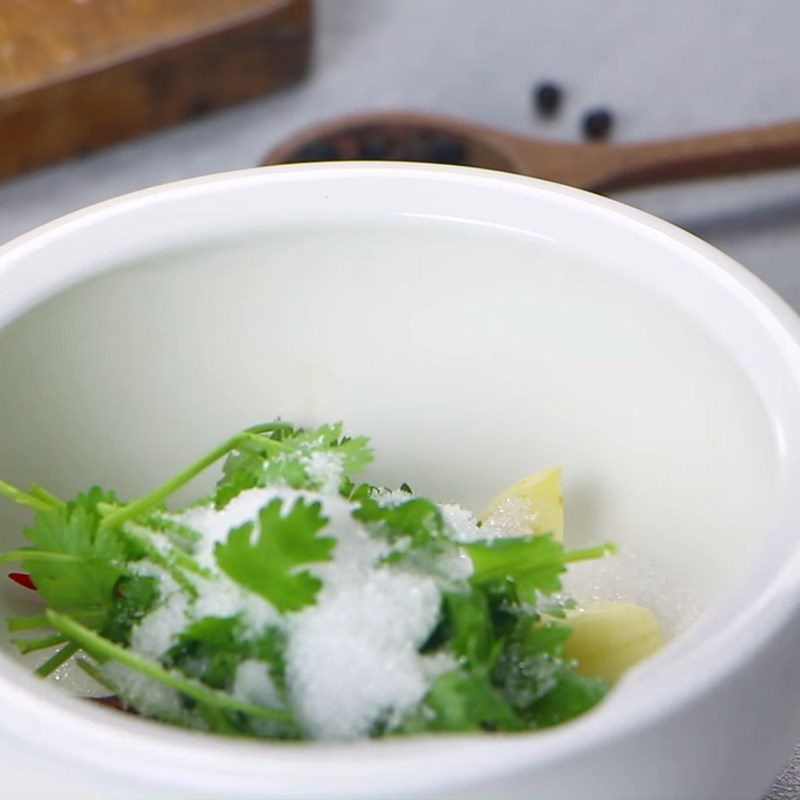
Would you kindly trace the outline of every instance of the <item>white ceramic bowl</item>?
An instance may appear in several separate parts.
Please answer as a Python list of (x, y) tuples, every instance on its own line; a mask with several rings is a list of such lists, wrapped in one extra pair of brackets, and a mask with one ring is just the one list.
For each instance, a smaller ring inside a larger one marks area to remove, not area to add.
[[(474, 505), (515, 477), (555, 462), (565, 466), (569, 540), (575, 544), (610, 537), (645, 554), (657, 567), (661, 610), (697, 602), (704, 611), (663, 653), (629, 675), (594, 713), (561, 728), (531, 735), (418, 738), (349, 744), (288, 746), (205, 737), (96, 708), (31, 677), (6, 646), (0, 657), (0, 741), (6, 763), (4, 794), (279, 797), (433, 796), (550, 797), (752, 797), (767, 788), (799, 732), (800, 530), (800, 327), (794, 314), (752, 275), (707, 245), (659, 220), (599, 197), (542, 182), (483, 171), (413, 165), (345, 164), (297, 166), (247, 171), (172, 184), (104, 203), (46, 226), (0, 249), (0, 475), (23, 484), (34, 479), (65, 495), (95, 480), (126, 494), (143, 491), (235, 428), (280, 415), (305, 423), (339, 418), (374, 437), (380, 458), (374, 470), (387, 484), (407, 480), (425, 492)], [(2, 545), (18, 544), (23, 513), (2, 503)], [(0, 612), (17, 611), (31, 599), (11, 584), (3, 585)]]

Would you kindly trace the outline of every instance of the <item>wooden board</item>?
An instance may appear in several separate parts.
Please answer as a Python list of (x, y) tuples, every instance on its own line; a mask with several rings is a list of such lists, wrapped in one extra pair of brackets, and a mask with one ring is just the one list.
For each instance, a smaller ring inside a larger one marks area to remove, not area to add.
[(270, 91), (304, 75), (309, 62), (312, 17), (310, 0), (24, 0), (0, 0), (0, 178), (65, 157), (83, 153), (122, 139)]

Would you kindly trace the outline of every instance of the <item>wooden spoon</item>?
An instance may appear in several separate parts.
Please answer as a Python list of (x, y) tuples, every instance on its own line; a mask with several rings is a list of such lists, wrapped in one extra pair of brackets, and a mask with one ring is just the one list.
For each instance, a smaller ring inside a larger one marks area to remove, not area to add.
[(515, 134), (466, 121), (422, 113), (387, 112), (349, 116), (312, 127), (293, 137), (270, 152), (262, 164), (361, 158), (458, 163), (523, 174), (600, 192), (681, 180), (742, 173), (800, 165), (800, 120), (734, 131), (634, 144), (591, 143), (579, 144), (563, 143)]

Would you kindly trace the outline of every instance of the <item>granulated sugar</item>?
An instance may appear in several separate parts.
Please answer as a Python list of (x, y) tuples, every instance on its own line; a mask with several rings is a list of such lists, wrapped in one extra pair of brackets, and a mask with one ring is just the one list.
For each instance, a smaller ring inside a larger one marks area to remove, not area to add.
[[(404, 551), (404, 539), (392, 540), (374, 533), (353, 516), (354, 504), (337, 494), (268, 487), (244, 491), (219, 510), (212, 504), (192, 508), (173, 518), (198, 534), (193, 556), (209, 572), (208, 576), (186, 573), (199, 595), (193, 600), (158, 566), (144, 561), (139, 569), (162, 579), (160, 603), (133, 628), (131, 642), (133, 650), (152, 659), (162, 657), (190, 623), (206, 617), (238, 618), (246, 636), (255, 640), (271, 628), (279, 628), (286, 639), (285, 680), (288, 698), (281, 698), (267, 662), (248, 657), (237, 666), (231, 692), (239, 699), (275, 708), (288, 701), (306, 735), (320, 739), (350, 739), (369, 735), (378, 726), (398, 720), (422, 701), (438, 675), (456, 665), (452, 656), (419, 654), (439, 621), (442, 591), (464, 591), (473, 566), (463, 548), (445, 548), (444, 555), (387, 563), (387, 558)], [(259, 511), (277, 497), (286, 516), (301, 497), (307, 504), (319, 503), (326, 525), (319, 534), (337, 539), (332, 559), (303, 567), (321, 580), (315, 602), (295, 612), (280, 614), (264, 597), (234, 582), (218, 568), (213, 550), (234, 529), (252, 520), (255, 536), (260, 535)], [(671, 628), (684, 622), (672, 588), (658, 582), (658, 572), (626, 550), (616, 557), (574, 565), (565, 587), (583, 603), (611, 600), (633, 600), (650, 606)], [(516, 535), (530, 529), (530, 509), (523, 499), (511, 498), (480, 526), (472, 513), (454, 503), (440, 506), (451, 539), (461, 544)], [(178, 712), (177, 694), (125, 670), (119, 674), (124, 695), (137, 698), (152, 690), (159, 693), (147, 701)], [(341, 466), (335, 453), (310, 457), (304, 469), (329, 491), (340, 480)], [(414, 498), (407, 492), (378, 492), (376, 498), (380, 504), (399, 504)]]
[[(441, 594), (435, 578), (427, 572), (381, 564), (392, 548), (386, 540), (375, 536), (352, 516), (353, 505), (340, 496), (272, 487), (244, 491), (221, 509), (208, 505), (189, 509), (175, 519), (198, 533), (195, 559), (214, 574), (211, 578), (190, 575), (199, 597), (189, 603), (171, 580), (166, 585), (173, 591), (135, 626), (132, 637), (133, 650), (154, 658), (163, 655), (192, 621), (209, 616), (239, 618), (254, 636), (275, 625), (287, 633), (286, 678), (291, 701), (307, 734), (319, 739), (353, 738), (369, 734), (371, 727), (387, 715), (398, 716), (421, 701), (436, 676), (453, 661), (422, 656), (418, 651), (438, 622)], [(314, 604), (298, 612), (281, 615), (265, 598), (236, 584), (218, 569), (214, 556), (214, 545), (225, 540), (230, 530), (258, 517), (258, 511), (275, 498), (281, 498), (285, 515), (301, 497), (308, 503), (319, 502), (327, 524), (323, 534), (337, 538), (333, 559), (308, 568), (322, 580), (323, 587)], [(265, 662), (249, 659), (238, 666), (232, 691), (240, 698), (268, 705), (276, 705), (280, 699)], [(468, 557), (441, 561), (452, 580), (462, 580), (469, 575)], [(333, 475), (337, 474), (331, 464), (318, 463), (308, 467)], [(130, 684), (125, 691), (134, 693), (139, 687)], [(399, 502), (411, 497), (400, 492)]]
[(312, 736), (320, 738), (352, 738), (367, 735), (375, 722), (385, 713), (405, 711), (424, 698), (430, 682), (423, 658), (417, 651), (430, 633), (438, 618), (440, 596), (433, 579), (378, 568), (355, 583), (333, 581), (323, 589), (316, 605), (291, 617), (287, 659), (289, 686), (304, 727)]
[(151, 714), (170, 719), (178, 723), (189, 723), (193, 728), (203, 727), (202, 720), (187, 710), (179, 692), (127, 666), (115, 661), (110, 661), (101, 666), (101, 672), (118, 690), (120, 697), (127, 703), (146, 715)]
[(484, 535), (489, 532), (492, 537), (517, 536), (522, 532), (531, 530), (538, 516), (531, 502), (528, 498), (516, 496), (508, 496), (492, 512), (490, 516), (485, 520), (482, 529), (486, 529)]
[(281, 706), (281, 700), (276, 686), (269, 673), (269, 665), (262, 661), (254, 659), (247, 659), (238, 665), (232, 689), (233, 695), (240, 699), (268, 707), (275, 708)]
[(177, 591), (169, 595), (164, 602), (144, 617), (131, 631), (131, 648), (135, 651), (150, 658), (159, 658), (165, 654), (174, 643), (176, 636), (187, 626), (189, 601), (184, 593)]

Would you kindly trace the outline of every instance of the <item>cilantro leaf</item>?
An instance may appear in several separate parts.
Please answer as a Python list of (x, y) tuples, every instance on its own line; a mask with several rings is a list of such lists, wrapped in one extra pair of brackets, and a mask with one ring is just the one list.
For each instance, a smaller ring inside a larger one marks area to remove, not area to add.
[(114, 531), (98, 528), (102, 518), (98, 510), (98, 504), (116, 504), (117, 498), (113, 492), (106, 492), (98, 487), (93, 487), (89, 492), (78, 494), (76, 498), (68, 503), (63, 511), (40, 512), (37, 516), (35, 525), (24, 530), (26, 537), (44, 551), (59, 552), (112, 561), (125, 559), (128, 555), (128, 545), (118, 537)]
[(298, 728), (290, 714), (290, 705), (286, 687), (285, 670), (286, 633), (272, 626), (255, 638), (250, 638), (238, 617), (204, 617), (194, 622), (183, 631), (165, 657), (165, 665), (179, 670), (187, 676), (200, 680), (206, 685), (218, 690), (229, 692), (234, 688), (238, 668), (246, 660), (255, 659), (263, 662), (275, 686), (279, 700), (277, 707), (287, 713), (287, 719), (282, 722), (271, 721), (265, 725), (264, 720), (258, 721), (246, 715), (230, 713), (220, 709), (198, 708), (210, 729), (222, 733), (248, 733), (252, 735), (266, 735), (282, 739), (297, 737)]
[(317, 533), (327, 525), (327, 519), (321, 513), (319, 502), (308, 504), (301, 497), (283, 514), (283, 501), (277, 497), (260, 510), (258, 530), (252, 521), (231, 530), (225, 542), (216, 543), (215, 556), (219, 567), (235, 581), (267, 599), (281, 612), (294, 611), (314, 603), (322, 582), (307, 570), (297, 570), (300, 566), (330, 560), (337, 540), (332, 537), (318, 537)]
[[(247, 488), (271, 486), (337, 495), (348, 500), (354, 518), (383, 541), (375, 569), (398, 569), (432, 577), (441, 599), (438, 618), (419, 649), (420, 656), (444, 657), (453, 667), (430, 681), (424, 699), (398, 724), (398, 709), (389, 702), (371, 722), (371, 733), (442, 731), (516, 731), (547, 727), (574, 717), (599, 702), (609, 687), (601, 680), (580, 676), (562, 651), (570, 630), (560, 623), (544, 622), (541, 614), (563, 613), (564, 601), (556, 597), (567, 562), (602, 556), (609, 546), (568, 552), (549, 534), (459, 544), (451, 537), (440, 506), (402, 486), (400, 494), (388, 493), (366, 483), (355, 484), (349, 474), (363, 469), (373, 457), (366, 437), (346, 438), (341, 423), (306, 429), (276, 422), (255, 426), (232, 436), (156, 489), (126, 504), (96, 487), (66, 503), (34, 484), (28, 493), (0, 481), (0, 493), (40, 511), (26, 534), (33, 546), (0, 555), (0, 561), (21, 561), (48, 607), (43, 614), (9, 620), (12, 631), (42, 630), (42, 635), (16, 642), (23, 652), (59, 648), (37, 671), (45, 676), (79, 650), (102, 662), (110, 659), (176, 691), (174, 707), (149, 704), (130, 695), (129, 702), (143, 712), (171, 722), (202, 727), (220, 733), (290, 739), (302, 737), (286, 679), (287, 631), (277, 625), (254, 632), (241, 615), (192, 618), (202, 583), (222, 577), (206, 561), (216, 530), (186, 528), (180, 512), (168, 513), (166, 500), (180, 487), (225, 457), (214, 499), (218, 509)], [(240, 587), (261, 595), (281, 613), (298, 611), (316, 602), (323, 583), (309, 566), (331, 561), (336, 545), (320, 503), (281, 495), (265, 505), (214, 545), (216, 568)], [(157, 660), (132, 649), (131, 632), (159, 603), (164, 579), (169, 590), (183, 593), (188, 613), (178, 624), (184, 629)], [(474, 566), (468, 578), (450, 567), (466, 552)]]
[(186, 630), (179, 634), (177, 643), (167, 652), (167, 666), (176, 666), (189, 676), (201, 679), (207, 684), (217, 689), (230, 689), (234, 680), (236, 669), (245, 656), (243, 647), (237, 634), (238, 620), (234, 617), (228, 618), (206, 617), (192, 623)]
[(542, 595), (553, 595), (561, 590), (560, 575), (565, 572), (567, 563), (582, 560), (599, 558), (615, 550), (614, 545), (607, 544), (566, 552), (562, 544), (554, 539), (551, 532), (539, 535), (505, 538), (467, 544), (463, 546), (473, 562), (473, 573), (470, 579), (473, 586), (484, 586), (497, 593), (521, 603), (536, 604)]
[(520, 713), (525, 714), (533, 703), (543, 697), (556, 686), (560, 675), (565, 669), (564, 662), (560, 659), (561, 647), (571, 631), (567, 628), (551, 624), (537, 625), (532, 615), (520, 614), (514, 629), (505, 641), (505, 645), (493, 669), (492, 678), (508, 702)]
[(496, 656), (497, 650), (488, 601), (484, 593), (478, 589), (469, 594), (447, 593), (443, 599), (445, 621), (444, 625), (449, 649), (472, 668), (488, 668)]
[(586, 712), (602, 700), (608, 692), (608, 685), (602, 679), (583, 676), (570, 669), (564, 668), (559, 672), (555, 686), (531, 707), (525, 715), (536, 728), (550, 727), (567, 721)]
[(541, 535), (498, 539), (490, 541), (467, 544), (465, 548), (473, 563), (472, 583), (479, 586), (497, 582), (509, 582), (515, 585), (521, 599), (534, 601), (537, 590), (544, 594), (553, 594), (561, 589), (560, 574), (566, 570), (563, 545), (553, 539), (550, 533)]
[(343, 458), (343, 468), (345, 472), (361, 472), (372, 462), (373, 456), (368, 437), (360, 436), (358, 437), (341, 437), (335, 447), (341, 454)]
[(324, 488), (329, 480), (338, 473), (342, 483), (346, 481), (346, 473), (362, 471), (373, 460), (367, 437), (344, 437), (342, 423), (323, 425), (314, 429), (294, 428), (288, 425), (267, 434), (254, 434), (244, 438), (223, 464), (223, 475), (217, 485), (215, 500), (217, 507), (222, 507), (240, 492), (250, 488), (269, 486), (287, 486), (297, 489), (318, 490)]
[(264, 486), (266, 480), (264, 460), (264, 456), (243, 446), (242, 448), (232, 453), (226, 458), (222, 468), (223, 476), (218, 482), (214, 500), (218, 508), (224, 507), (227, 503), (243, 491), (253, 488)]
[[(24, 550), (21, 560), (22, 567), (29, 572), (40, 594), (53, 609), (89, 613), (89, 624), (95, 628), (102, 628), (113, 614), (116, 602), (115, 588), (120, 578), (126, 574), (125, 562), (137, 555), (130, 542), (113, 530), (100, 528), (101, 515), (98, 510), (100, 503), (116, 503), (115, 495), (95, 487), (87, 493), (80, 494), (63, 509), (37, 513), (34, 525), (25, 530), (25, 535), (36, 545), (26, 559)], [(41, 553), (55, 553), (75, 557), (70, 559), (41, 559)]]
[(167, 654), (169, 664), (180, 668), (188, 674), (200, 678), (216, 688), (229, 688), (233, 682), (236, 668), (244, 659), (257, 659), (266, 663), (277, 686), (281, 691), (285, 690), (285, 658), (286, 632), (274, 627), (269, 627), (256, 638), (248, 637), (239, 617), (214, 617), (208, 616), (195, 621), (179, 634), (177, 641)]
[(405, 733), (417, 733), (427, 731), (463, 732), (484, 730), (501, 731), (520, 731), (526, 727), (523, 721), (492, 685), (486, 676), (471, 673), (463, 669), (456, 669), (444, 673), (437, 678), (421, 704), (404, 722), (400, 730)]
[(129, 643), (131, 630), (153, 607), (160, 596), (158, 580), (154, 577), (134, 575), (136, 576), (122, 576), (114, 587), (114, 596), (107, 621), (104, 626), (102, 632), (112, 641), (125, 644)]
[(435, 503), (424, 498), (414, 498), (398, 504), (382, 504), (371, 497), (364, 497), (353, 512), (353, 517), (362, 522), (369, 524), (393, 542), (406, 538), (410, 539), (410, 549), (417, 549), (426, 547), (444, 536), (445, 525), (441, 510)]
[(600, 679), (582, 677), (574, 671), (574, 665), (562, 658), (562, 649), (571, 632), (569, 628), (559, 623), (540, 623), (533, 614), (519, 613), (514, 628), (507, 636), (504, 647), (492, 672), (492, 680), (507, 701), (531, 728), (547, 727), (567, 720), (587, 710), (601, 700), (608, 691), (608, 685)]
[(330, 451), (335, 452), (342, 458), (342, 467), (345, 472), (358, 472), (364, 469), (372, 460), (373, 456), (369, 443), (368, 436), (348, 437), (343, 434), (343, 422), (324, 424), (315, 429), (296, 429), (292, 435), (283, 440), (292, 445), (295, 450), (307, 453), (311, 452)]

